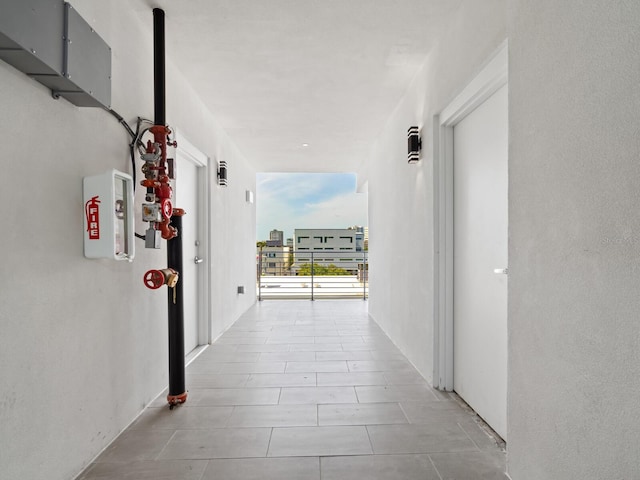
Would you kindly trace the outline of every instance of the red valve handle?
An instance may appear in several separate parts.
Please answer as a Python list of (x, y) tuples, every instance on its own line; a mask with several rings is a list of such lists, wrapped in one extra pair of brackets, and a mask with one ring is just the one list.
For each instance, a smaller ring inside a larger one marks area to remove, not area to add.
[(163, 273), (159, 270), (152, 269), (146, 272), (143, 278), (143, 281), (146, 287), (150, 289), (157, 289), (163, 286), (165, 282), (165, 278)]

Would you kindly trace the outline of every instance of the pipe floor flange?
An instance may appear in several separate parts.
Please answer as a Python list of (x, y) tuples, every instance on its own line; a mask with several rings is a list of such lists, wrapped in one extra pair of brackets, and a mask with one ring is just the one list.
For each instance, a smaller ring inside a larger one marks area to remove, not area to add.
[(167, 401), (171, 410), (177, 405), (179, 405), (185, 403), (187, 399), (187, 392), (177, 395), (168, 395), (167, 397)]

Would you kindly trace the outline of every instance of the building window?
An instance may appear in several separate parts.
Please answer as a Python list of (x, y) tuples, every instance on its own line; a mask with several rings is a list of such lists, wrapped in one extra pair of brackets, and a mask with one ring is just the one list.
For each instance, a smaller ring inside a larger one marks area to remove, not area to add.
[(276, 254), (275, 252), (271, 252), (267, 254), (267, 257), (270, 258), (276, 258)]
[(297, 243), (301, 243), (301, 240), (307, 240), (310, 238), (307, 236), (301, 236), (297, 238)]
[(321, 247), (314, 247), (314, 250), (323, 250), (323, 248)]
[(349, 243), (353, 243), (353, 237), (347, 236), (341, 236), (340, 239), (345, 239), (345, 240), (347, 239), (351, 242)]
[(323, 237), (319, 236), (316, 236), (312, 238), (319, 240), (321, 244), (322, 242), (323, 244)]
[(303, 247), (299, 248), (299, 250), (309, 250), (309, 248), (307, 247)]
[(329, 239), (333, 239), (335, 237), (331, 236), (327, 236), (325, 238), (324, 236), (324, 241), (326, 244)]
[(269, 262), (268, 265), (269, 268), (274, 268), (276, 267), (276, 263), (274, 262)]

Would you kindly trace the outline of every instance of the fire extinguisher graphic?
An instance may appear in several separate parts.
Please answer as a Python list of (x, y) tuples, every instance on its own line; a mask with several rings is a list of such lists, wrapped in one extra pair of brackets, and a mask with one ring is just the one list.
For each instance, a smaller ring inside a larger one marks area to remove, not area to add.
[(99, 204), (100, 204), (99, 196), (95, 196), (85, 203), (85, 212), (87, 224), (87, 229), (89, 240), (99, 240), (100, 238)]

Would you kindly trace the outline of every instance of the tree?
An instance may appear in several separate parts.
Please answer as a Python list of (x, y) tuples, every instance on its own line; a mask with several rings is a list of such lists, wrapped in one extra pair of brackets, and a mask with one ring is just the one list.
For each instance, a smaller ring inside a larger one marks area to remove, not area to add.
[[(263, 248), (267, 246), (267, 242), (265, 241), (258, 241), (257, 243), (256, 241), (256, 246), (259, 250), (258, 265), (262, 265), (262, 260)], [(261, 272), (259, 266), (258, 268), (258, 279), (264, 272), (264, 265)]]
[[(341, 275), (350, 275), (345, 269), (337, 267), (333, 263), (328, 266), (313, 263), (313, 275), (316, 276)], [(298, 275), (305, 276), (310, 276), (312, 272), (311, 271), (311, 263), (301, 264)]]

